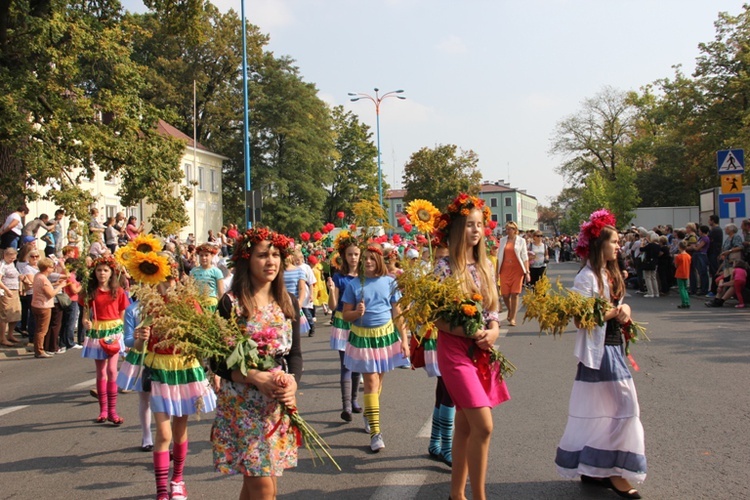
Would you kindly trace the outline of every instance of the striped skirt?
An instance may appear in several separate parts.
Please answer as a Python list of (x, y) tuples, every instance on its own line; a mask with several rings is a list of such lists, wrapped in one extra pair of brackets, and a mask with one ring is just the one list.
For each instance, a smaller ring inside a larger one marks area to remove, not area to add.
[(151, 394), (150, 403), (152, 411), (178, 417), (198, 413), (208, 413), (216, 408), (216, 397), (209, 385), (202, 367), (197, 360), (189, 360), (183, 356), (172, 354), (156, 354), (149, 352), (144, 354), (131, 349), (124, 361), (117, 376), (118, 387), (127, 390), (141, 391), (142, 374), (145, 367), (149, 367), (151, 375)]
[(347, 344), (345, 349), (344, 364), (349, 370), (359, 373), (384, 373), (403, 366), (409, 366), (409, 359), (403, 357), (401, 351), (401, 339), (391, 320), (383, 326), (371, 328), (360, 327), (352, 324)]
[(349, 336), (351, 325), (350, 323), (343, 320), (342, 311), (336, 311), (333, 316), (330, 340), (330, 347), (332, 350), (345, 351)]
[(431, 323), (425, 327), (421, 327), (418, 332), (418, 335), (425, 334), (422, 338), (421, 343), (424, 348), (424, 352), (425, 364), (424, 369), (427, 373), (429, 377), (440, 377), (441, 375), (438, 365), (437, 354), (437, 343), (438, 329)]
[(569, 415), (566, 428), (557, 450), (555, 462), (559, 473), (564, 477), (572, 479), (582, 475), (597, 477), (621, 476), (631, 482), (640, 483), (645, 479), (647, 467), (645, 453), (644, 431), (639, 417), (640, 411), (635, 387), (620, 346), (606, 345), (600, 370), (590, 369), (579, 363), (569, 405)]
[(82, 352), (82, 357), (86, 358), (103, 360), (108, 358), (107, 354), (102, 348), (98, 339), (109, 337), (113, 338), (120, 343), (120, 353), (124, 353), (124, 345), (122, 344), (123, 322), (120, 318), (112, 320), (94, 320), (91, 328), (87, 331)]

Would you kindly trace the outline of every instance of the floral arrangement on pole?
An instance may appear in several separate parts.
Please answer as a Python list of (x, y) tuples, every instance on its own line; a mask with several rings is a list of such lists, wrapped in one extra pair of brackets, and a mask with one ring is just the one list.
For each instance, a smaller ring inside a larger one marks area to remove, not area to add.
[(336, 215), (337, 215), (337, 217), (340, 221), (340, 227), (343, 228), (345, 227), (345, 212), (341, 211), (338, 211)]

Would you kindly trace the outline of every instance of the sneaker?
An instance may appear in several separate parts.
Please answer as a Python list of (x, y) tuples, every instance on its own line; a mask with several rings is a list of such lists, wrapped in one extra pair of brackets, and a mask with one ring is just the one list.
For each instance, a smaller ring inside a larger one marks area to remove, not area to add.
[(80, 344), (76, 344), (72, 346), (71, 349), (83, 349), (83, 346)]
[(343, 410), (340, 415), (340, 416), (343, 421), (350, 422), (352, 421), (352, 413), (348, 411), (344, 410)]
[(715, 298), (716, 296), (716, 294), (712, 292), (710, 292), (706, 294), (706, 297), (709, 298)]
[(734, 308), (741, 309), (745, 308), (745, 304), (738, 304), (734, 306), (736, 307)]
[(172, 481), (170, 484), (171, 489), (170, 500), (187, 500), (188, 497), (184, 481), (176, 482)]
[(676, 307), (679, 309), (689, 309), (690, 307), (690, 305), (680, 305)]
[(48, 354), (51, 358), (51, 356), (54, 356), (55, 352), (47, 351), (45, 351), (47, 355)]
[(654, 298), (655, 296), (651, 294), (646, 294), (642, 296), (645, 298)]
[(369, 422), (367, 419), (367, 417), (363, 415), (364, 421), (364, 428), (365, 432), (369, 434), (371, 430)]
[(379, 433), (377, 434), (371, 438), (371, 442), (370, 447), (372, 451), (377, 453), (378, 452), (385, 447), (384, 440), (383, 442), (382, 434)]
[(67, 350), (67, 348), (63, 346), (64, 347), (60, 347), (55, 353), (57, 354), (61, 354), (66, 352)]

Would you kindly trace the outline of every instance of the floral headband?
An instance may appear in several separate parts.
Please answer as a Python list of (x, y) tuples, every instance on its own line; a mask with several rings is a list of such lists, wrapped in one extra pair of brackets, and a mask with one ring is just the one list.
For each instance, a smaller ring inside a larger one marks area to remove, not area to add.
[(334, 246), (340, 255), (343, 257), (347, 248), (351, 246), (359, 246), (359, 239), (346, 230), (342, 230), (338, 234), (334, 243)]
[(100, 265), (106, 265), (110, 267), (114, 271), (118, 271), (120, 268), (117, 262), (113, 256), (109, 255), (107, 256), (102, 256), (95, 259), (92, 262), (89, 266), (90, 269), (94, 269)]
[(195, 252), (196, 254), (207, 253), (214, 255), (218, 254), (219, 250), (219, 249), (216, 245), (212, 245), (208, 243), (203, 243), (196, 248)]
[(582, 259), (587, 259), (589, 255), (591, 242), (595, 240), (600, 236), (602, 229), (606, 226), (616, 227), (616, 218), (612, 213), (605, 209), (601, 209), (592, 213), (588, 221), (581, 224), (577, 245), (575, 251)]
[(372, 246), (372, 245), (367, 247), (366, 251), (373, 253), (375, 253), (381, 256), (383, 256), (383, 252), (380, 247)]
[(483, 215), (484, 225), (488, 226), (491, 220), (491, 212), (482, 199), (475, 196), (468, 195), (467, 193), (460, 193), (448, 206), (446, 211), (439, 217), (436, 229), (433, 236), (439, 241), (441, 246), (447, 246), (447, 241), (450, 225), (459, 217), (466, 217), (475, 209), (481, 210)]
[(253, 245), (260, 243), (264, 241), (269, 241), (271, 245), (279, 250), (282, 260), (287, 257), (293, 252), (293, 239), (263, 227), (247, 230), (237, 244), (235, 251), (232, 256), (232, 260), (236, 261), (240, 259), (250, 259)]

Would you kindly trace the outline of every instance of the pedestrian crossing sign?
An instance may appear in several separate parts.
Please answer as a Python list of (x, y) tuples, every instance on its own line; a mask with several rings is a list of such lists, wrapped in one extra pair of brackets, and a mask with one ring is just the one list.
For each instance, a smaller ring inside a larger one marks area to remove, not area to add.
[(717, 152), (717, 160), (718, 174), (723, 175), (739, 173), (740, 174), (744, 172), (744, 149), (734, 149), (732, 150), (721, 150)]
[(724, 194), (740, 193), (743, 191), (742, 180), (742, 174), (732, 174), (728, 175), (721, 175), (721, 193)]

